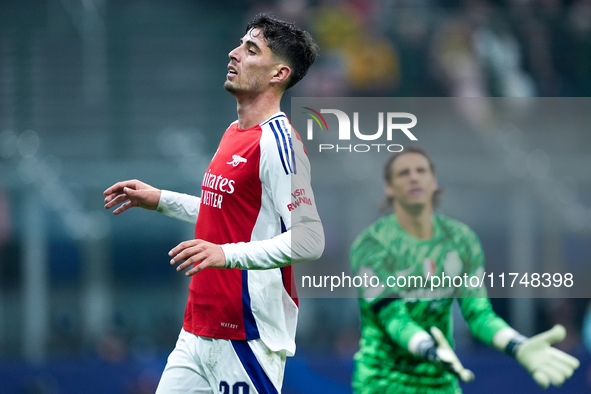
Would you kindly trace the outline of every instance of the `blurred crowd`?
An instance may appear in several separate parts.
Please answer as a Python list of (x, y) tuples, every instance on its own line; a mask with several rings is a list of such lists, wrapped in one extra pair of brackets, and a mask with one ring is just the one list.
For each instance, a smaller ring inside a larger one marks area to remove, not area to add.
[(300, 88), (317, 96), (423, 96), (542, 97), (583, 97), (591, 94), (591, 0), (424, 0), (416, 1), (402, 0), (292, 1), (283, 0), (276, 2), (252, 1), (252, 11), (275, 9), (277, 14), (309, 26), (323, 50), (319, 65), (306, 85)]

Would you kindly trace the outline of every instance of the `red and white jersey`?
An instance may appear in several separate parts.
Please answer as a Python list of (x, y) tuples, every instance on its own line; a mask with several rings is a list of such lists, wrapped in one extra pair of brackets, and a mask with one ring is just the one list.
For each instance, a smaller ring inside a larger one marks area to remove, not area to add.
[(296, 262), (317, 259), (324, 249), (324, 236), (310, 183), (310, 164), (300, 137), (291, 127), (285, 114), (278, 113), (259, 125), (248, 129), (239, 129), (237, 121), (231, 124), (224, 134), (202, 182), (202, 193), (198, 210), (186, 206), (194, 203), (199, 199), (164, 191), (159, 206), (160, 211), (186, 220), (196, 214), (195, 238), (221, 245), (226, 257), (226, 269), (207, 268), (192, 277), (183, 328), (196, 335), (218, 338), (246, 340), (261, 338), (272, 351), (285, 350), (289, 356), (295, 352), (295, 336), (298, 308), (297, 296), (291, 264)]

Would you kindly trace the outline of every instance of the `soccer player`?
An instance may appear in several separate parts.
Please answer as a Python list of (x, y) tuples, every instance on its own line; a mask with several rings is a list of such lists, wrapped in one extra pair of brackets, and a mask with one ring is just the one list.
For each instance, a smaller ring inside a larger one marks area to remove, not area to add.
[(291, 264), (319, 258), (324, 248), (324, 233), (316, 208), (310, 182), (310, 165), (301, 140), (280, 108), (280, 100), (284, 91), (302, 79), (315, 59), (317, 47), (310, 35), (293, 24), (261, 13), (249, 23), (238, 47), (231, 51), (224, 88), (236, 98), (238, 119), (228, 127), (203, 178), (200, 198), (155, 188), (137, 180), (118, 182), (105, 191), (105, 208), (111, 208), (119, 204), (113, 214), (119, 214), (134, 206), (149, 209), (195, 224), (195, 239), (183, 242), (170, 251), (171, 263), (191, 277), (183, 326), (175, 348), (170, 355), (157, 390), (157, 394), (180, 393), (276, 393), (281, 391), (286, 356), (294, 355), (298, 306)]
[(440, 195), (432, 161), (424, 150), (416, 146), (411, 146), (389, 158), (384, 168), (385, 188), (389, 203), (394, 209), (394, 214), (381, 218), (362, 232), (354, 242), (351, 249), (351, 263), (355, 275), (375, 275), (387, 286), (362, 288), (360, 296), (362, 335), (359, 350), (356, 354), (352, 388), (357, 393), (462, 393), (457, 378), (467, 383), (474, 379), (473, 373), (463, 367), (452, 348), (452, 302), (457, 298), (464, 318), (472, 334), (485, 343), (514, 357), (542, 388), (552, 385), (560, 386), (580, 364), (577, 359), (550, 345), (565, 338), (565, 329), (558, 325), (549, 331), (530, 338), (523, 337), (494, 313), (484, 288), (466, 288), (442, 287), (431, 293), (429, 284), (420, 285), (420, 279), (443, 275), (482, 275), (484, 258), (478, 236), (464, 224), (433, 212)]

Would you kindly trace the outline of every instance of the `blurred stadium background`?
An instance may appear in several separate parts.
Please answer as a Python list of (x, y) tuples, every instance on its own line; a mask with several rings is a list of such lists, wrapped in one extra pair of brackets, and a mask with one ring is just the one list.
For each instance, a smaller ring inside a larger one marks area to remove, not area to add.
[[(234, 99), (222, 89), (228, 54), (242, 35), (246, 22), (258, 11), (268, 11), (307, 27), (321, 45), (322, 55), (306, 79), (284, 98), (283, 109), (290, 112), (290, 97), (327, 96), (467, 97), (487, 108), (495, 103), (487, 97), (579, 97), (554, 103), (541, 114), (534, 129), (508, 123), (494, 130), (483, 117), (467, 116), (464, 128), (435, 130), (420, 141), (435, 157), (439, 182), (446, 190), (440, 212), (467, 222), (481, 237), (489, 266), (506, 265), (549, 270), (588, 266), (591, 253), (591, 137), (588, 133), (591, 85), (591, 2), (587, 0), (532, 0), (414, 1), (390, 0), (308, 1), (69, 0), (3, 0), (0, 4), (0, 393), (152, 393), (181, 327), (188, 281), (167, 265), (167, 250), (192, 235), (192, 227), (147, 211), (130, 211), (117, 219), (103, 209), (102, 190), (121, 179), (136, 178), (162, 188), (198, 195), (201, 177), (225, 127), (236, 118)], [(287, 361), (285, 393), (349, 392), (349, 378), (359, 335), (357, 299), (301, 298), (297, 356)], [(378, 217), (381, 198), (380, 171), (384, 156), (368, 167), (353, 166), (340, 158), (337, 166), (311, 151), (315, 193), (327, 234), (327, 250), (320, 262), (303, 264), (298, 270), (324, 272), (347, 269), (347, 248), (355, 234)], [(580, 358), (583, 364), (562, 392), (591, 392), (591, 327), (587, 298), (493, 299), (496, 311), (525, 334), (534, 334), (560, 321), (570, 334), (560, 347)], [(477, 381), (464, 387), (467, 393), (537, 393), (537, 387), (515, 362), (473, 341), (458, 318), (456, 341), (461, 359), (476, 373)], [(562, 107), (581, 106), (574, 120), (556, 119)]]

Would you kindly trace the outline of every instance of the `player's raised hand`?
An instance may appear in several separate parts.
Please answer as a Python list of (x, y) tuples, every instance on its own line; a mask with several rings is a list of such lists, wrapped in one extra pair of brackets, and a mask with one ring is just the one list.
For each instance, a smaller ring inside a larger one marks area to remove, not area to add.
[(462, 382), (467, 383), (472, 382), (475, 377), (473, 372), (463, 367), (463, 366), (453, 349), (449, 344), (444, 335), (437, 327), (431, 327), (431, 334), (435, 340), (436, 346), (427, 351), (427, 359), (432, 362), (440, 364), (445, 367), (448, 371), (452, 373), (462, 380)]
[(195, 266), (185, 273), (186, 276), (191, 276), (208, 267), (219, 268), (224, 268), (226, 263), (225, 254), (222, 248), (218, 245), (199, 239), (195, 239), (182, 242), (170, 251), (169, 254), (172, 258), (169, 264), (173, 265), (183, 261), (177, 267), (177, 271), (181, 271), (195, 264)]
[(532, 337), (524, 341), (519, 347), (515, 355), (517, 360), (532, 376), (538, 385), (545, 389), (551, 384), (555, 386), (561, 386), (565, 380), (571, 377), (575, 369), (579, 367), (580, 363), (577, 359), (562, 351), (551, 346), (554, 343), (562, 341), (566, 336), (566, 329), (561, 325), (556, 325), (551, 329)]
[(138, 180), (127, 180), (115, 184), (104, 191), (105, 199), (105, 208), (109, 209), (119, 204), (122, 204), (114, 210), (113, 214), (117, 215), (133, 207), (139, 207), (150, 210), (154, 210), (157, 208), (161, 193), (162, 191)]

